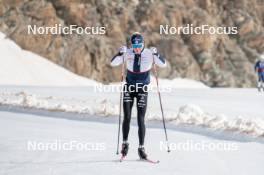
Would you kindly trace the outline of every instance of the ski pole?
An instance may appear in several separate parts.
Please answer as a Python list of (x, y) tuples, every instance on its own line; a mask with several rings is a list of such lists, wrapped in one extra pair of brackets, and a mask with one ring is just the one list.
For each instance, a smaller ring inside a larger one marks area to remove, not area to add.
[(118, 156), (119, 152), (119, 148), (120, 136), (120, 127), (121, 123), (122, 107), (123, 92), (123, 88), (124, 74), (125, 65), (124, 60), (124, 54), (126, 53), (123, 53), (123, 57), (122, 58), (123, 60), (121, 74), (121, 89), (120, 96), (119, 111), (119, 119), (118, 130), (117, 149), (116, 153)]
[(160, 107), (162, 115), (163, 126), (165, 134), (165, 136), (167, 147), (167, 152), (170, 152), (170, 149), (168, 143), (168, 138), (166, 129), (165, 120), (164, 114), (163, 107), (161, 99), (161, 94), (159, 90), (159, 86), (158, 75), (157, 69), (154, 61), (154, 54), (153, 56), (153, 61), (154, 73), (156, 81), (157, 89), (158, 94), (159, 98)]

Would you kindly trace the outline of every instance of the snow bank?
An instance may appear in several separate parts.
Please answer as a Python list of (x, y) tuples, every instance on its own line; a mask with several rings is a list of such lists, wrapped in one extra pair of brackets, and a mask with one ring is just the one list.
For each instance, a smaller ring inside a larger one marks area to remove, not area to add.
[[(109, 116), (118, 116), (119, 109), (118, 105), (112, 103), (105, 99), (99, 101), (83, 100), (76, 99), (72, 98), (60, 97), (49, 96), (47, 97), (39, 96), (32, 94), (28, 94), (22, 91), (17, 93), (0, 93), (0, 105), (6, 105), (17, 106), (27, 108), (41, 109), (51, 111), (55, 111), (70, 112), (86, 114), (92, 115)], [(264, 137), (264, 120), (259, 118), (246, 119), (242, 117), (232, 118), (222, 115), (220, 116), (207, 113), (203, 111), (200, 107), (195, 105), (189, 104), (180, 107), (178, 112), (166, 112), (165, 117), (167, 121), (177, 125), (185, 124), (192, 126), (198, 126), (208, 128), (212, 130), (223, 131), (228, 131), (234, 133), (242, 133), (254, 137)], [(147, 113), (146, 120), (162, 120), (161, 116), (154, 113)], [(151, 108), (149, 111), (153, 111)]]
[(0, 32), (0, 51), (1, 55), (0, 60), (0, 85), (24, 85), (47, 86), (85, 86), (92, 85), (96, 84), (96, 82), (77, 75), (51, 62), (46, 59), (31, 52), (23, 50), (17, 45), (13, 41), (6, 39), (4, 34)]
[(57, 97), (51, 96), (43, 97), (33, 94), (27, 94), (26, 92), (20, 91), (22, 92), (14, 93), (1, 93), (0, 96), (0, 105), (8, 105), (29, 108), (41, 109), (51, 111), (72, 112), (93, 115), (101, 115), (106, 116), (113, 115), (117, 115), (118, 110), (118, 106), (117, 105), (113, 105), (109, 102), (106, 100), (96, 101), (86, 100), (82, 100), (71, 98), (67, 98)]
[(264, 120), (262, 119), (245, 119), (241, 116), (234, 119), (229, 119), (227, 116), (223, 115), (220, 116), (209, 114), (205, 112), (199, 107), (195, 105), (185, 105), (180, 108), (174, 122), (178, 124), (186, 124), (202, 126), (208, 128), (215, 130), (219, 130), (235, 132), (246, 134), (257, 137), (264, 137)]

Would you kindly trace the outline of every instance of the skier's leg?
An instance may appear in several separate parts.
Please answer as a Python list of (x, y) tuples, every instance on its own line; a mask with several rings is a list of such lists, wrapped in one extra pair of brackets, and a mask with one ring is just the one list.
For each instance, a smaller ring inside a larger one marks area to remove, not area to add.
[(138, 129), (139, 145), (143, 146), (144, 145), (145, 133), (145, 115), (147, 107), (147, 103), (148, 93), (146, 92), (138, 92), (136, 98), (137, 96), (137, 115)]
[(123, 157), (127, 155), (129, 147), (129, 143), (127, 142), (128, 138), (129, 131), (130, 127), (131, 113), (133, 105), (134, 98), (133, 93), (132, 93), (128, 91), (127, 90), (128, 85), (125, 85), (124, 88), (123, 104), (124, 118), (122, 126), (123, 140), (122, 148), (121, 152)]
[(264, 73), (261, 73), (261, 78), (260, 83), (261, 81), (261, 87), (264, 92)]
[(262, 79), (260, 72), (258, 75), (258, 84), (257, 85), (258, 91), (261, 91)]
[(137, 113), (138, 131), (139, 143), (138, 154), (141, 160), (142, 159), (146, 159), (147, 157), (147, 153), (146, 155), (144, 147), (145, 131), (145, 115), (147, 107), (147, 101), (148, 93), (146, 92), (139, 92), (136, 97), (137, 97)]
[(127, 141), (130, 127), (131, 113), (133, 105), (134, 98), (131, 93), (127, 91), (128, 92), (124, 92), (123, 102), (124, 118), (122, 126), (123, 137), (123, 141), (125, 142)]

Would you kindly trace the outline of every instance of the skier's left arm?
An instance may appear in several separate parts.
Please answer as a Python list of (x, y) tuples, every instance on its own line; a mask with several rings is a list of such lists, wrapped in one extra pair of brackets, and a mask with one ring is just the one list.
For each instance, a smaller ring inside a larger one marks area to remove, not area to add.
[(167, 65), (166, 66), (166, 61), (164, 57), (160, 55), (155, 47), (151, 47), (150, 49), (151, 49), (154, 59), (153, 61), (155, 62), (153, 63), (160, 67), (166, 67)]

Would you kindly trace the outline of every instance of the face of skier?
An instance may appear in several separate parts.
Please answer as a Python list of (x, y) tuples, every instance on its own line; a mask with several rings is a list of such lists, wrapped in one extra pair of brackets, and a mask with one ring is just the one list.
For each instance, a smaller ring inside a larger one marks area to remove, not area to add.
[(142, 35), (140, 33), (136, 32), (131, 36), (131, 42), (133, 50), (135, 54), (140, 54), (142, 51), (144, 47), (144, 39)]
[(143, 43), (139, 43), (141, 44), (132, 44), (132, 48), (133, 48), (135, 54), (140, 54), (142, 52), (143, 48)]

